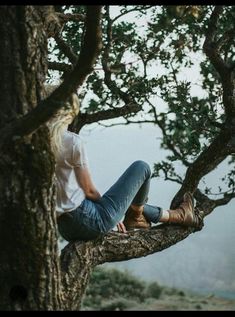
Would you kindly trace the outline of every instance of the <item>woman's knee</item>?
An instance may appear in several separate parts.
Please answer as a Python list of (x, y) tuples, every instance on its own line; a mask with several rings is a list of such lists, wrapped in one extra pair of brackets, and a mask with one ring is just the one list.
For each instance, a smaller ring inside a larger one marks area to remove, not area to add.
[(149, 164), (142, 160), (138, 160), (136, 161), (132, 164), (136, 169), (137, 169), (141, 171), (143, 171), (148, 175), (146, 176), (151, 176), (151, 169), (149, 165)]

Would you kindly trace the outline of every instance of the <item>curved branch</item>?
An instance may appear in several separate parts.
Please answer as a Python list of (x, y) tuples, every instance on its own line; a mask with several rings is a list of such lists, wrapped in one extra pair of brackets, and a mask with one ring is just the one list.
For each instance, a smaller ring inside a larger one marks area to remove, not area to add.
[(84, 293), (88, 282), (91, 271), (95, 266), (106, 262), (123, 261), (134, 258), (137, 258), (149, 255), (163, 250), (186, 238), (190, 234), (196, 231), (191, 228), (186, 228), (178, 226), (159, 225), (147, 230), (140, 230), (123, 234), (116, 232), (111, 232), (95, 240), (86, 242), (78, 242), (70, 243), (62, 250), (61, 257), (61, 265), (62, 283), (64, 286), (65, 301), (71, 310), (78, 310), (81, 303), (79, 300)]
[(86, 78), (91, 72), (93, 69), (93, 65), (101, 49), (101, 29), (100, 27), (101, 11), (102, 6), (87, 6), (86, 30), (84, 40), (79, 57), (78, 61), (72, 72), (66, 77), (64, 81), (49, 97), (45, 99), (34, 109), (29, 113), (21, 118), (14, 121), (15, 122), (10, 123), (1, 130), (2, 137), (0, 141), (0, 147), (8, 140), (14, 136), (21, 136), (29, 134), (33, 132), (41, 125), (46, 122), (61, 108), (62, 108), (66, 101), (74, 91), (78, 89), (84, 82)]
[(207, 215), (209, 214), (217, 207), (228, 204), (234, 197), (235, 199), (235, 193), (226, 194), (225, 193), (223, 198), (214, 200), (215, 199), (211, 199), (200, 191), (201, 190), (197, 189), (194, 195), (197, 201), (197, 207), (202, 210), (204, 211), (205, 215)]
[(197, 201), (197, 205), (199, 209), (203, 210), (205, 214), (206, 215), (210, 214), (216, 207), (215, 201), (210, 199), (209, 197), (204, 194), (198, 189), (197, 189), (194, 194), (194, 198), (195, 197)]
[(216, 204), (216, 206), (222, 206), (228, 204), (234, 197), (235, 199), (235, 193), (231, 193), (229, 194), (225, 194), (223, 198), (215, 200), (214, 200)]
[(231, 154), (231, 147), (229, 147), (229, 143), (231, 140), (233, 133), (232, 129), (224, 127), (213, 141), (198, 157), (188, 168), (182, 186), (178, 192), (175, 196), (171, 204), (171, 208), (174, 208), (179, 205), (184, 193), (187, 191), (194, 193), (197, 188), (199, 182), (202, 177), (210, 172), (230, 154)]
[(86, 124), (91, 124), (91, 123), (115, 118), (128, 115), (130, 114), (134, 114), (140, 111), (142, 106), (138, 106), (140, 105), (133, 103), (131, 103), (119, 108), (115, 108), (106, 110), (102, 110), (91, 114), (87, 113), (82, 113), (79, 115), (77, 117), (74, 121), (70, 128), (70, 130), (78, 133), (82, 127)]

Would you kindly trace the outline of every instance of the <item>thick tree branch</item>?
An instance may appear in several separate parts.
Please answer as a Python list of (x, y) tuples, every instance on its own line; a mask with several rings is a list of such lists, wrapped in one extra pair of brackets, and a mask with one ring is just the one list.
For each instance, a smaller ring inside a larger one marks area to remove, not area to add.
[(179, 205), (180, 200), (181, 201), (183, 194), (187, 191), (194, 193), (197, 188), (199, 182), (202, 177), (210, 172), (230, 154), (231, 154), (231, 147), (229, 147), (229, 143), (231, 140), (233, 132), (230, 128), (223, 128), (211, 144), (207, 147), (189, 167), (187, 170), (184, 181), (181, 188), (175, 196), (170, 207), (174, 208)]
[(66, 101), (76, 89), (78, 89), (84, 82), (86, 78), (91, 72), (93, 69), (93, 64), (95, 63), (97, 56), (101, 49), (101, 30), (100, 26), (101, 12), (101, 6), (88, 6), (87, 11), (87, 16), (85, 26), (86, 29), (84, 41), (82, 46), (78, 61), (74, 69), (64, 81), (49, 97), (44, 100), (34, 109), (29, 113), (21, 118), (14, 121), (1, 129), (1, 133), (2, 137), (0, 141), (0, 147), (8, 140), (14, 136), (21, 136), (29, 134), (33, 132), (41, 125), (46, 122), (61, 108), (62, 108)]
[(159, 225), (147, 230), (140, 230), (123, 234), (116, 232), (112, 232), (102, 237), (92, 241), (84, 242), (75, 242), (67, 245), (62, 252), (61, 257), (62, 282), (64, 286), (65, 294), (65, 300), (71, 308), (73, 310), (78, 310), (81, 303), (79, 300), (83, 295), (88, 282), (90, 273), (94, 266), (107, 262), (125, 261), (129, 259), (143, 257), (163, 250), (186, 238), (190, 233), (196, 232), (191, 228), (186, 228), (177, 226)]
[(224, 197), (219, 199), (214, 200), (217, 207), (218, 206), (222, 206), (228, 204), (234, 197), (235, 199), (235, 193), (232, 193), (228, 194), (224, 194)]
[(214, 201), (210, 199), (207, 195), (204, 194), (198, 189), (197, 188), (194, 194), (194, 198), (195, 197), (197, 201), (197, 205), (199, 209), (203, 210), (205, 214), (206, 215), (210, 214), (216, 206)]
[(202, 193), (199, 189), (197, 189), (194, 195), (197, 201), (197, 205), (199, 209), (203, 210), (205, 214), (206, 215), (210, 214), (215, 208), (220, 206), (228, 204), (234, 197), (235, 199), (235, 193), (225, 194), (224, 193), (224, 197), (219, 199), (211, 199), (206, 195)]

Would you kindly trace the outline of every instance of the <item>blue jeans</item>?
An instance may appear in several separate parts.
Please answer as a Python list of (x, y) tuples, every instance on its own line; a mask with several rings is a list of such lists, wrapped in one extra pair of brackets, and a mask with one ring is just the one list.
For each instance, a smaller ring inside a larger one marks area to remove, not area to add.
[(162, 213), (162, 208), (147, 204), (151, 175), (151, 171), (149, 165), (141, 160), (133, 162), (110, 189), (97, 201), (92, 201), (86, 198), (79, 207), (72, 211), (59, 217), (58, 222), (58, 229), (63, 238), (68, 241), (83, 240), (91, 240), (96, 238), (100, 235), (108, 232), (114, 228), (123, 218), (128, 208), (132, 204), (139, 205), (144, 205), (144, 215), (149, 222), (157, 223), (161, 217)]

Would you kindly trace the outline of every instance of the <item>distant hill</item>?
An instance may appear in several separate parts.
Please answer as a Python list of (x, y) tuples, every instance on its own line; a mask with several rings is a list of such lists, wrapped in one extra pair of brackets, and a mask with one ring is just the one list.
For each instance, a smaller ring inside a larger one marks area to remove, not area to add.
[(116, 269), (109, 269), (99, 266), (93, 272), (83, 301), (81, 310), (92, 311), (122, 311), (126, 310), (133, 311), (148, 310), (159, 311), (157, 310), (166, 311), (175, 310), (211, 311), (216, 310), (220, 311), (227, 310), (235, 310), (235, 299), (231, 300), (223, 298), (217, 298), (212, 294), (204, 296), (191, 292), (179, 289), (166, 287), (158, 284), (157, 282), (147, 282), (142, 280), (127, 272), (123, 272)]

